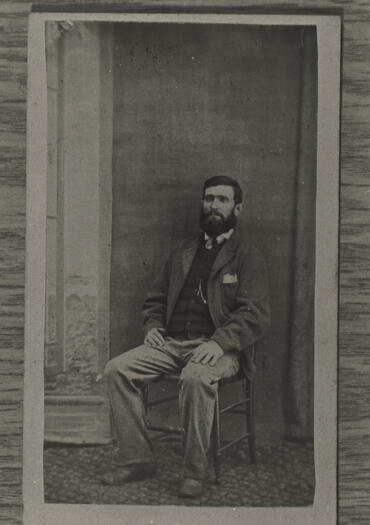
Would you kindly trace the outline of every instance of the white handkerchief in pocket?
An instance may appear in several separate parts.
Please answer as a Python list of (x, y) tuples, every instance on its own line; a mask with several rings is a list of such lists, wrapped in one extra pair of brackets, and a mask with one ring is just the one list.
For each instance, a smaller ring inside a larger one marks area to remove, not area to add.
[(238, 279), (237, 274), (231, 274), (227, 273), (223, 275), (223, 284), (230, 284), (238, 282)]

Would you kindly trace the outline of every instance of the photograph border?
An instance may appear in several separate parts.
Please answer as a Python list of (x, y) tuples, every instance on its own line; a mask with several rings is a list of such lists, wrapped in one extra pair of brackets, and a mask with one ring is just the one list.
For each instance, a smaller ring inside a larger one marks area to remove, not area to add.
[[(34, 13), (29, 17), (28, 61), (27, 166), (26, 292), (25, 321), (25, 365), (23, 479), (24, 524), (60, 523), (83, 524), (121, 523), (133, 515), (136, 523), (170, 524), (205, 523), (228, 521), (231, 525), (249, 520), (254, 524), (282, 523), (286, 524), (309, 523), (331, 524), (336, 522), (337, 506), (337, 355), (339, 170), (340, 55), (341, 17), (337, 15), (208, 14), (204, 13), (191, 14), (183, 13)], [(58, 20), (116, 22), (223, 23), (255, 25), (316, 25), (318, 44), (318, 101), (316, 231), (315, 332), (314, 450), (316, 471), (316, 488), (314, 506), (298, 508), (238, 508), (128, 506), (44, 504), (43, 499), (43, 443), (44, 429), (43, 368), (45, 312), (46, 230), (47, 117), (46, 98), (46, 68), (44, 26), (45, 22)]]

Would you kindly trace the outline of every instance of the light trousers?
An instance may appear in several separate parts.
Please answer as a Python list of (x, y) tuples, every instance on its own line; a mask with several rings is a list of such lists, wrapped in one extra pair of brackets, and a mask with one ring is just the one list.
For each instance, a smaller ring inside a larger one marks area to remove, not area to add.
[(180, 341), (166, 336), (164, 345), (153, 347), (144, 344), (132, 349), (109, 361), (104, 372), (119, 448), (119, 465), (129, 465), (137, 463), (155, 463), (152, 445), (145, 421), (145, 410), (142, 393), (142, 386), (148, 382), (153, 381), (162, 375), (170, 373), (180, 373), (179, 408), (181, 425), (184, 430), (184, 443), (183, 476), (203, 480), (206, 474), (209, 447), (213, 422), (216, 391), (217, 387), (216, 383), (219, 379), (232, 376), (238, 372), (239, 366), (238, 354), (232, 352), (222, 355), (214, 366), (192, 362), (193, 350), (208, 339), (204, 338)]

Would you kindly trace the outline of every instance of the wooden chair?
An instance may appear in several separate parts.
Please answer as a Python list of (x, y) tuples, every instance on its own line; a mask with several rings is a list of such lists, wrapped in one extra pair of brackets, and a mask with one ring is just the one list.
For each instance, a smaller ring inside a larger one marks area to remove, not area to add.
[[(255, 433), (254, 406), (254, 381), (247, 379), (241, 371), (229, 378), (219, 380), (216, 392), (214, 420), (211, 439), (213, 460), (216, 480), (218, 484), (220, 479), (221, 459), (221, 453), (236, 444), (248, 438), (248, 444), (250, 459), (253, 464), (256, 460)], [(246, 430), (243, 434), (232, 440), (225, 443), (221, 439), (221, 416), (227, 413), (241, 415), (245, 416)], [(223, 386), (240, 381), (243, 386), (243, 398), (228, 405), (221, 408), (220, 404), (219, 393)], [(183, 428), (166, 425), (155, 425), (151, 424), (147, 416), (147, 426), (148, 430), (159, 432), (163, 435), (183, 435)], [(177, 399), (177, 395), (168, 396), (152, 401), (149, 400), (149, 385), (143, 386), (143, 394), (146, 411), (152, 407)], [(156, 382), (163, 381), (178, 382), (180, 378), (180, 374), (167, 374), (159, 378)], [(253, 362), (255, 359), (255, 347), (253, 346), (251, 352)]]

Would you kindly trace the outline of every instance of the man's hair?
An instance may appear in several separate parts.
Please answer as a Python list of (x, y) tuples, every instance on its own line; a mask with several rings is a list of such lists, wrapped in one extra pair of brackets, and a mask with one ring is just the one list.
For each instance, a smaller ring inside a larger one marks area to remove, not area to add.
[(203, 197), (207, 188), (216, 186), (220, 185), (224, 185), (231, 186), (234, 192), (234, 198), (235, 204), (241, 203), (243, 197), (241, 188), (238, 182), (234, 179), (230, 177), (226, 176), (215, 176), (206, 180), (203, 187)]

